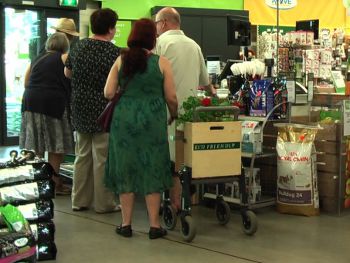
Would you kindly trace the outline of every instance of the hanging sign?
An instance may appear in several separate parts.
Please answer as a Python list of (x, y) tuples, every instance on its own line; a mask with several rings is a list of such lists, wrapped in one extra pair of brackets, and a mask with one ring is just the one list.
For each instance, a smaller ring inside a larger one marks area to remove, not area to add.
[(60, 6), (73, 7), (78, 7), (78, 0), (60, 0), (59, 3)]
[(286, 10), (294, 8), (296, 5), (297, 7), (297, 0), (265, 0), (266, 5), (267, 5), (272, 8), (277, 9), (277, 2), (279, 2), (279, 9), (284, 10)]

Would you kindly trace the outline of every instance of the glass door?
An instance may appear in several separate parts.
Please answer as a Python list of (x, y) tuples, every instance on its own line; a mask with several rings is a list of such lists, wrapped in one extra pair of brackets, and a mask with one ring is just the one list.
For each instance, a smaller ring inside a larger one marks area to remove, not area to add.
[[(78, 33), (79, 31), (79, 15), (76, 11), (71, 12), (67, 10), (63, 11), (59, 10), (46, 10), (44, 13), (43, 18), (47, 35), (47, 36), (52, 34), (56, 32), (52, 27), (57, 25), (59, 19), (62, 18), (68, 18), (73, 19), (77, 28)], [(73, 39), (73, 43), (77, 41), (80, 37), (76, 37)]]
[(5, 22), (4, 33), (5, 38), (4, 53), (4, 63), (5, 83), (5, 97), (5, 121), (6, 125), (5, 136), (5, 141), (17, 139), (20, 131), (21, 119), (21, 102), (24, 89), (24, 78), (27, 67), (30, 65), (30, 61), (37, 55), (41, 45), (40, 36), (40, 19), (38, 11), (6, 7), (4, 10), (4, 18)]
[(26, 70), (30, 63), (42, 50), (48, 35), (56, 32), (50, 27), (55, 25), (60, 17), (73, 18), (78, 28), (79, 24), (79, 10), (73, 10), (43, 9), (42, 8), (14, 7), (9, 6), (7, 7), (0, 7), (0, 17), (1, 23), (5, 26), (0, 28), (0, 38), (1, 43), (0, 50), (1, 55), (4, 54), (4, 60), (0, 62), (0, 141), (0, 145), (17, 145), (21, 122), (21, 103), (24, 90), (24, 78)]

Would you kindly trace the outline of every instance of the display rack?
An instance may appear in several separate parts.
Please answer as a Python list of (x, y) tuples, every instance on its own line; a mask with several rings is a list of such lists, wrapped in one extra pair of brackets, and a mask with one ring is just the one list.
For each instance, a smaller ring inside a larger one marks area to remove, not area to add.
[[(346, 137), (344, 132), (344, 128), (347, 122), (344, 118), (344, 110), (343, 103), (350, 97), (338, 94), (323, 94), (316, 94), (312, 103), (312, 107), (327, 108), (339, 111), (340, 119), (339, 123), (325, 124), (320, 124), (325, 128), (316, 135), (315, 143), (318, 161), (318, 176), (319, 184), (320, 206), (321, 211), (332, 213), (340, 216), (345, 210), (349, 211), (350, 210), (345, 208), (346, 185), (347, 171), (346, 165), (347, 161)], [(312, 116), (308, 116), (310, 120), (313, 121)]]
[(70, 180), (74, 179), (73, 178), (74, 169), (74, 165), (75, 155), (73, 154), (66, 154), (64, 160), (64, 162), (60, 165), (60, 169), (59, 173), (64, 177)]
[(64, 176), (64, 177), (72, 180), (73, 178), (73, 173), (74, 169), (73, 164), (69, 163), (63, 163), (62, 165), (61, 163), (60, 170), (60, 175)]

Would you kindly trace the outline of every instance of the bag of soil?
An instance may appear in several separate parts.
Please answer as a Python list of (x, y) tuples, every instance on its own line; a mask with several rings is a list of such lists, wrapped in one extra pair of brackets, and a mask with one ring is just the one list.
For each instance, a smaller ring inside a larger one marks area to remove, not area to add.
[(31, 233), (31, 230), (29, 226), (28, 221), (24, 218), (23, 214), (19, 211), (19, 209), (9, 204), (3, 207), (0, 207), (0, 213), (1, 221), (3, 221), (6, 225), (9, 232), (26, 232)]
[(278, 129), (278, 133), (276, 149), (277, 151), (277, 211), (284, 213), (310, 216), (319, 215), (319, 198), (317, 184), (316, 152), (314, 145), (314, 140), (319, 127), (315, 126), (310, 126), (286, 123), (275, 124)]
[(35, 201), (40, 199), (42, 200), (46, 200), (54, 198), (54, 184), (52, 180), (45, 180), (43, 181), (38, 181), (36, 182), (17, 185), (10, 186), (1, 188), (0, 195), (0, 204), (2, 205), (10, 203), (15, 205), (18, 204), (29, 203), (27, 202)]
[(0, 233), (0, 263), (18, 262), (18, 261), (32, 257), (36, 254), (36, 243), (34, 237), (31, 233), (21, 232), (13, 232), (11, 233)]
[(1, 187), (18, 184), (21, 184), (25, 182), (30, 182), (42, 180), (47, 180), (51, 179), (54, 173), (52, 166), (48, 163), (39, 163), (12, 168), (0, 169), (0, 185)]
[(51, 242), (38, 243), (37, 248), (37, 257), (38, 261), (51, 260), (52, 260), (56, 259), (57, 249), (55, 244), (52, 240)]
[[(31, 224), (29, 226), (35, 239), (38, 243), (43, 243), (47, 242), (54, 241), (55, 231), (55, 226), (54, 224), (51, 220), (47, 222), (42, 222)], [(7, 228), (0, 228), (0, 235), (3, 233), (11, 233), (11, 231)]]
[(18, 206), (18, 209), (29, 222), (40, 222), (47, 221), (53, 219), (54, 215), (54, 205), (52, 201), (53, 200), (39, 200), (38, 202)]
[(55, 226), (54, 224), (51, 220), (47, 222), (42, 222), (34, 224), (30, 224), (30, 227), (35, 239), (38, 243), (44, 243), (54, 241), (55, 233)]

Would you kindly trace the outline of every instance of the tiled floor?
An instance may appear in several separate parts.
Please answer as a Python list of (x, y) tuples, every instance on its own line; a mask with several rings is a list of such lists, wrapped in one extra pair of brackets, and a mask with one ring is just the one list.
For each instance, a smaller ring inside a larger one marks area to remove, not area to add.
[[(272, 208), (256, 210), (259, 227), (257, 233), (253, 236), (246, 236), (241, 229), (241, 217), (237, 211), (233, 211), (231, 221), (225, 226), (220, 226), (217, 222), (213, 209), (200, 206), (193, 207), (193, 215), (197, 228), (197, 234), (192, 243), (184, 242), (179, 231), (179, 225), (163, 239), (153, 240), (148, 239), (148, 225), (146, 209), (142, 198), (138, 198), (133, 223), (134, 234), (132, 238), (124, 238), (116, 235), (114, 231), (116, 226), (121, 220), (120, 213), (100, 215), (92, 211), (74, 212), (71, 209), (70, 197), (64, 196), (55, 198), (55, 215), (56, 235), (55, 240), (58, 250), (56, 262), (63, 263), (92, 263), (139, 262), (194, 263), (198, 262), (243, 263), (255, 262), (274, 263), (350, 263), (350, 213), (339, 217), (325, 214), (314, 217), (308, 217), (279, 214)], [(0, 147), (0, 158), (5, 155), (5, 150)]]
[(183, 242), (178, 225), (174, 231), (170, 231), (166, 238), (158, 240), (149, 240), (147, 235), (148, 227), (146, 210), (142, 200), (138, 200), (134, 217), (133, 226), (135, 234), (132, 238), (127, 239), (114, 234), (115, 226), (121, 222), (120, 214), (98, 215), (91, 211), (83, 212), (72, 212), (70, 208), (70, 197), (57, 197), (55, 201), (55, 222), (57, 227), (56, 242), (59, 251), (56, 262), (177, 262), (200, 262), (245, 263), (251, 262), (282, 263), (329, 263), (333, 262), (340, 263), (350, 262), (350, 215), (339, 217), (324, 215), (313, 217), (305, 217), (279, 214), (272, 209), (265, 209), (257, 211), (259, 226), (258, 232), (253, 236), (246, 236), (241, 230), (241, 218), (237, 212), (233, 212), (231, 220), (226, 226), (218, 225), (213, 209), (202, 207), (194, 207), (193, 215), (197, 228), (197, 234), (192, 243)]

